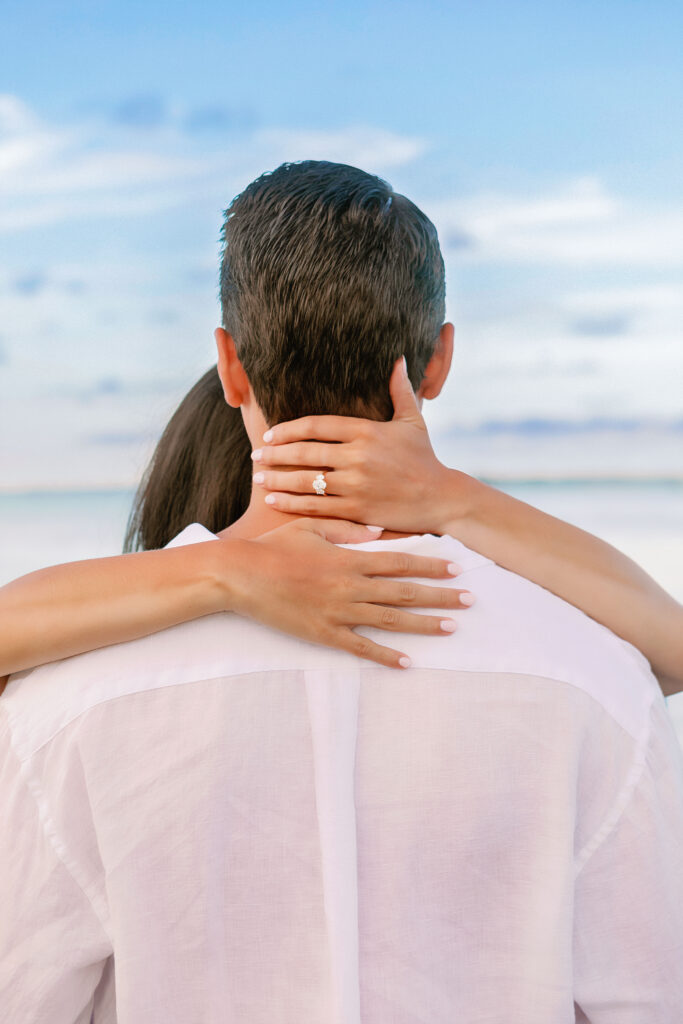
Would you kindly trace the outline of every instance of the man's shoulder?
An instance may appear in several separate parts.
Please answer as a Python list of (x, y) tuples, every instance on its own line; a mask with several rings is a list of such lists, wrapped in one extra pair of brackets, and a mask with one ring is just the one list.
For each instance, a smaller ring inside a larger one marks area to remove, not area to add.
[[(370, 550), (392, 549), (447, 559), (461, 565), (462, 573), (453, 579), (420, 581), (473, 591), (474, 607), (455, 613), (459, 627), (452, 636), (436, 637), (403, 633), (399, 647), (411, 657), (414, 668), (535, 676), (578, 687), (595, 699), (633, 735), (642, 719), (644, 701), (650, 699), (657, 685), (640, 653), (570, 605), (522, 577), (505, 570), (453, 538), (423, 535), (355, 546)], [(26, 755), (97, 704), (146, 691), (167, 689), (170, 697), (173, 687), (205, 680), (261, 672), (341, 670), (351, 673), (369, 665), (348, 654), (303, 641), (229, 613), (221, 613), (170, 628), (153, 635), (49, 664), (11, 678), (2, 704), (16, 727), (15, 739), (22, 735)], [(190, 527), (176, 541), (189, 543), (214, 537), (201, 527)], [(397, 638), (379, 630), (361, 629), (363, 633), (384, 645)]]
[(284, 635), (231, 613), (223, 612), (177, 625), (139, 639), (114, 645), (37, 667), (12, 676), (1, 701), (15, 737), (15, 747), (21, 746), (26, 757), (84, 713), (102, 704), (145, 692), (164, 690), (171, 701), (174, 689), (183, 685), (265, 671), (280, 671), (283, 667), (320, 668), (327, 650)]
[(462, 654), (474, 663), (484, 660), (491, 670), (533, 675), (575, 686), (593, 699), (635, 737), (640, 733), (647, 710), (654, 696), (661, 694), (648, 662), (640, 651), (574, 606), (537, 584), (488, 560), (485, 565), (478, 564), (458, 579), (475, 593), (476, 602), (472, 609), (458, 619), (460, 639), (466, 641), (468, 650)]
[[(372, 542), (362, 547), (400, 546), (413, 553), (445, 558), (460, 565), (463, 571), (447, 585), (471, 591), (476, 599), (473, 607), (455, 614), (458, 629), (448, 639), (419, 636), (402, 638), (401, 646), (416, 665), (428, 668), (450, 667), (463, 671), (537, 677), (578, 688), (608, 712), (632, 736), (639, 735), (650, 701), (661, 692), (645, 657), (631, 645), (553, 593), (464, 546), (456, 537), (424, 535), (399, 541)], [(377, 642), (386, 643), (386, 635), (375, 630), (371, 635)]]

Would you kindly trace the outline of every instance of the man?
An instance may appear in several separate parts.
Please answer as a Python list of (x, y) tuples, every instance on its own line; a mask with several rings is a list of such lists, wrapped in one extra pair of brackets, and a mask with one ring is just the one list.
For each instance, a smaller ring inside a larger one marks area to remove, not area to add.
[[(400, 642), (413, 664), (404, 674), (298, 641), (232, 615), (211, 616), (141, 640), (40, 668), (5, 694), (8, 741), (0, 784), (11, 823), (12, 871), (2, 871), (0, 897), (11, 916), (5, 934), (16, 936), (11, 975), (0, 986), (8, 1020), (14, 1021), (239, 1024), (453, 1024), (561, 1024), (575, 1020), (614, 1024), (672, 1024), (683, 1019), (683, 804), (680, 799), (680, 756), (659, 689), (641, 655), (574, 608), (449, 538), (396, 536), (366, 545), (445, 557), (459, 563), (477, 602), (453, 637), (406, 636)], [(393, 361), (404, 351), (419, 399), (438, 396), (451, 364), (452, 326), (444, 323), (444, 272), (435, 229), (417, 208), (378, 179), (343, 165), (310, 162), (283, 166), (250, 185), (227, 210), (221, 280), (223, 327), (216, 332), (225, 398), (240, 407), (254, 448), (268, 425), (312, 411), (390, 417), (387, 381)], [(254, 538), (285, 521), (255, 488), (246, 514), (228, 535)], [(213, 536), (196, 525), (175, 540), (180, 543)]]

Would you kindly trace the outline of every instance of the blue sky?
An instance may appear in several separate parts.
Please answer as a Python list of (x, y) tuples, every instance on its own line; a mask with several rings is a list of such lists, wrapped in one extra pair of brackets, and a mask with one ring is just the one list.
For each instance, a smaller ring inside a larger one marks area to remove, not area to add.
[(276, 4), (48, 2), (5, 1), (0, 48), (0, 487), (130, 482), (140, 471), (151, 442), (180, 396), (212, 359), (211, 331), (217, 320), (215, 277), (220, 211), (253, 176), (285, 159), (324, 158), (346, 161), (381, 174), (419, 203), (438, 225), (448, 269), (449, 315), (456, 322), (458, 347), (452, 382), (430, 421), (442, 435), (485, 430), (491, 421), (507, 423), (518, 436), (520, 419), (677, 421), (683, 418), (683, 131), (683, 6), (672, 2), (547, 2)]

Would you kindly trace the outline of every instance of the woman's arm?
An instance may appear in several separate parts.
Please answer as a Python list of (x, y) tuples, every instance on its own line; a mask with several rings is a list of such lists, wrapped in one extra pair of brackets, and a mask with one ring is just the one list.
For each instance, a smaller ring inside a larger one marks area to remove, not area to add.
[(442, 532), (451, 534), (504, 567), (520, 574), (560, 596), (637, 647), (649, 660), (666, 697), (683, 691), (683, 607), (634, 562), (609, 544), (582, 530), (461, 473), (450, 470), (444, 476), (443, 493), (450, 498), (451, 516), (442, 522)]
[(131, 640), (193, 618), (225, 610), (235, 611), (307, 640), (341, 648), (390, 667), (402, 667), (401, 653), (379, 645), (353, 632), (352, 626), (370, 625), (389, 630), (447, 635), (445, 615), (427, 616), (404, 610), (413, 607), (459, 608), (461, 591), (444, 587), (401, 584), (384, 576), (452, 577), (455, 573), (444, 560), (384, 552), (358, 552), (334, 545), (376, 540), (379, 532), (350, 522), (298, 520), (253, 540), (222, 540), (59, 565), (31, 573), (0, 588), (0, 694), (10, 673), (121, 641)]
[[(438, 462), (401, 359), (394, 367), (390, 385), (396, 415), (390, 423), (339, 417), (309, 417), (276, 426), (263, 437), (266, 444), (255, 457), (260, 476), (255, 482), (272, 492), (275, 509), (309, 515), (341, 516), (360, 522), (383, 522), (386, 529), (452, 534), (467, 545), (560, 596), (639, 648), (650, 662), (666, 696), (683, 691), (683, 607), (628, 557), (598, 538)], [(321, 467), (329, 469), (327, 494), (319, 499), (312, 492), (311, 480)], [(310, 467), (296, 473), (283, 473), (269, 468), (278, 465)]]

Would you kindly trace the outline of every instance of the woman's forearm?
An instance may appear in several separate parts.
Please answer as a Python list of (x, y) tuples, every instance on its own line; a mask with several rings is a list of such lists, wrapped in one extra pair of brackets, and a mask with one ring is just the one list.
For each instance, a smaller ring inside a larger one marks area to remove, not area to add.
[(641, 650), (650, 662), (666, 696), (683, 691), (683, 607), (627, 556), (590, 534), (455, 470), (450, 470), (446, 483), (447, 505), (456, 512), (446, 513), (443, 529), (504, 567), (524, 576), (566, 600)]
[[(443, 609), (465, 608), (458, 589), (414, 584), (412, 600), (406, 601), (404, 584), (397, 577), (447, 578), (453, 575), (447, 560), (345, 549), (336, 545), (353, 545), (377, 539), (379, 529), (339, 520), (298, 519), (252, 539), (225, 537), (204, 543), (60, 565), (32, 573), (0, 588), (0, 694), (8, 674), (115, 643), (131, 640), (210, 613), (230, 610), (307, 641), (347, 651), (391, 668), (405, 667), (402, 652), (354, 633), (354, 626), (364, 625), (386, 630), (447, 635), (443, 628)], [(439, 610), (431, 617), (411, 610), (410, 606)], [(387, 605), (395, 608), (391, 624), (386, 621)]]
[[(134, 639), (190, 619), (230, 607), (229, 573), (221, 584), (216, 575), (214, 541), (158, 551), (150, 551), (59, 565), (33, 572), (0, 588), (0, 677), (40, 664), (115, 643)], [(223, 558), (240, 560), (243, 542), (221, 541)]]

